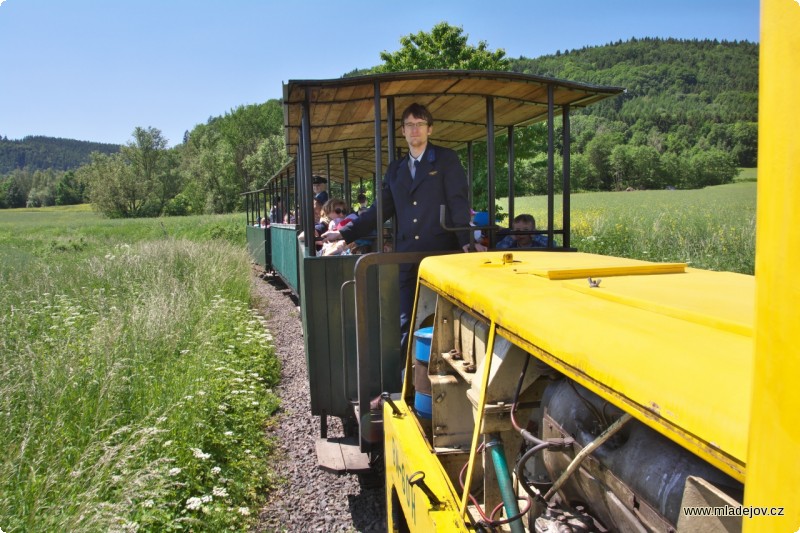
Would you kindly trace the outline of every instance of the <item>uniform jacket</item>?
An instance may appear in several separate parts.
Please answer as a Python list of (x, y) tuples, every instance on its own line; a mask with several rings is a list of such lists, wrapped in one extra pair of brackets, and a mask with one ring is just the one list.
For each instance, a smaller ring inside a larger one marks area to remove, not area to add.
[[(413, 180), (410, 172), (408, 154), (390, 164), (383, 181), (382, 196), (384, 221), (396, 214), (397, 226), (397, 239), (393, 249), (398, 252), (421, 251), (457, 250), (469, 242), (469, 230), (454, 233), (444, 230), (439, 223), (440, 204), (446, 205), (446, 226), (469, 228), (470, 210), (468, 196), (468, 184), (465, 172), (456, 154), (453, 150), (428, 143), (425, 152), (421, 158)], [(354, 222), (341, 230), (341, 235), (348, 243), (374, 232), (377, 226), (377, 206), (374, 204)]]

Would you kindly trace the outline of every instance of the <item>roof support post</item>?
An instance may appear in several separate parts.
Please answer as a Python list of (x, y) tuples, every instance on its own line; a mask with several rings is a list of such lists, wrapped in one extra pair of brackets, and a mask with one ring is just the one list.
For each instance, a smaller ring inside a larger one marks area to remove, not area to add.
[[(494, 132), (495, 128), (494, 117), (494, 101), (492, 96), (486, 96), (486, 118), (487, 140), (487, 185), (488, 193), (487, 198), (488, 204), (487, 208), (489, 221), (491, 225), (496, 218), (495, 209), (495, 141)], [(490, 247), (494, 246), (494, 238), (490, 231)]]
[(396, 119), (395, 100), (393, 96), (389, 96), (386, 100), (387, 104), (387, 144), (388, 162), (389, 164), (396, 159), (396, 146), (395, 123)]
[(547, 135), (548, 141), (547, 164), (547, 218), (548, 222), (547, 231), (549, 242), (548, 246), (551, 247), (553, 242), (554, 212), (554, 87), (549, 83), (547, 89), (548, 104), (547, 119)]
[(374, 84), (373, 94), (374, 100), (374, 117), (375, 173), (376, 177), (375, 188), (375, 194), (377, 205), (376, 209), (377, 221), (376, 250), (383, 250), (383, 206), (381, 190), (380, 177), (382, 174), (382, 142), (381, 123), (382, 119), (381, 110), (381, 106), (380, 83), (376, 81)]
[(349, 178), (349, 168), (348, 153), (348, 149), (344, 148), (342, 152), (343, 164), (343, 194), (346, 205), (350, 208), (352, 207), (351, 194), (351, 190)]
[(311, 156), (310, 113), (310, 92), (307, 87), (305, 91), (305, 96), (302, 107), (301, 136), (300, 134), (301, 145), (299, 153), (302, 154), (302, 171), (300, 183), (303, 184), (302, 190), (303, 194), (302, 204), (303, 220), (302, 226), (306, 236), (305, 241), (306, 253), (309, 257), (315, 255), (315, 244), (313, 230), (314, 226), (313, 205), (313, 196)]
[(514, 179), (515, 169), (514, 163), (515, 159), (514, 126), (508, 126), (508, 144), (507, 162), (508, 172), (508, 222), (510, 227), (515, 215), (515, 205), (514, 201), (515, 195)]
[(473, 141), (468, 141), (467, 146), (467, 169), (468, 191), (468, 199), (470, 208), (474, 209), (473, 196), (474, 170), (474, 150)]
[[(388, 164), (391, 164), (395, 159), (399, 158), (399, 152), (396, 145), (395, 125), (396, 117), (395, 100), (393, 96), (389, 96), (386, 100), (387, 112), (387, 142)], [(397, 223), (392, 223), (392, 242), (397, 243)]]
[(563, 219), (562, 224), (563, 233), (562, 238), (563, 246), (566, 248), (570, 247), (571, 219), (570, 214), (571, 205), (570, 201), (571, 191), (571, 182), (570, 153), (571, 149), (570, 136), (570, 118), (569, 116), (570, 108), (569, 104), (562, 106), (562, 146), (563, 151), (562, 156), (563, 180), (562, 201), (563, 199), (562, 212)]

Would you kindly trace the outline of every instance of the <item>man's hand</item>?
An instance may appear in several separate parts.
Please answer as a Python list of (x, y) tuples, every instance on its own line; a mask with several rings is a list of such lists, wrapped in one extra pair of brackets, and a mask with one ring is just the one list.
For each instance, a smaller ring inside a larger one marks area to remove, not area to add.
[(338, 241), (342, 239), (341, 235), (339, 231), (335, 231), (331, 230), (333, 231), (328, 231), (322, 234), (321, 239), (323, 242), (333, 242)]
[(470, 250), (470, 244), (468, 244), (464, 245), (462, 249), (466, 253), (473, 251), (479, 252), (483, 252), (488, 250), (488, 248), (477, 242), (473, 244), (474, 248), (474, 250)]

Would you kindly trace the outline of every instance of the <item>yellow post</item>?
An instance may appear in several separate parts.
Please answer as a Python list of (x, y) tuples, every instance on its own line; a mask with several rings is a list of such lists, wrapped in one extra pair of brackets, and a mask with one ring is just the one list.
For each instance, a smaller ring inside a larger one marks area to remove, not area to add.
[[(744, 518), (744, 532), (780, 531), (791, 533), (800, 530), (800, 376), (800, 225), (800, 138), (797, 132), (800, 122), (800, 3), (796, 0), (763, 0), (761, 7), (757, 242), (756, 265), (756, 324), (754, 378), (744, 503), (746, 510), (763, 516)], [(782, 511), (783, 516), (770, 516)]]
[(472, 477), (477, 456), (478, 444), (480, 440), (486, 404), (486, 393), (490, 376), (496, 326), (494, 320), (490, 326), (485, 357), (483, 363), (484, 364), (476, 419), (471, 444), (469, 461), (464, 486), (464, 491), (461, 498), (459, 509), (460, 515), (462, 519), (466, 519), (466, 514), (469, 501), (469, 493), (472, 481)]

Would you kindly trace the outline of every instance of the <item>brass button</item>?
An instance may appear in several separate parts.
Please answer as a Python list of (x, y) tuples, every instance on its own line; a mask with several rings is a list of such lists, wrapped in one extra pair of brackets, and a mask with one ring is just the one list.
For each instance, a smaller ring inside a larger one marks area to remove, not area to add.
[(415, 238), (415, 240), (419, 240), (420, 236), (419, 238), (419, 235), (416, 235)]

